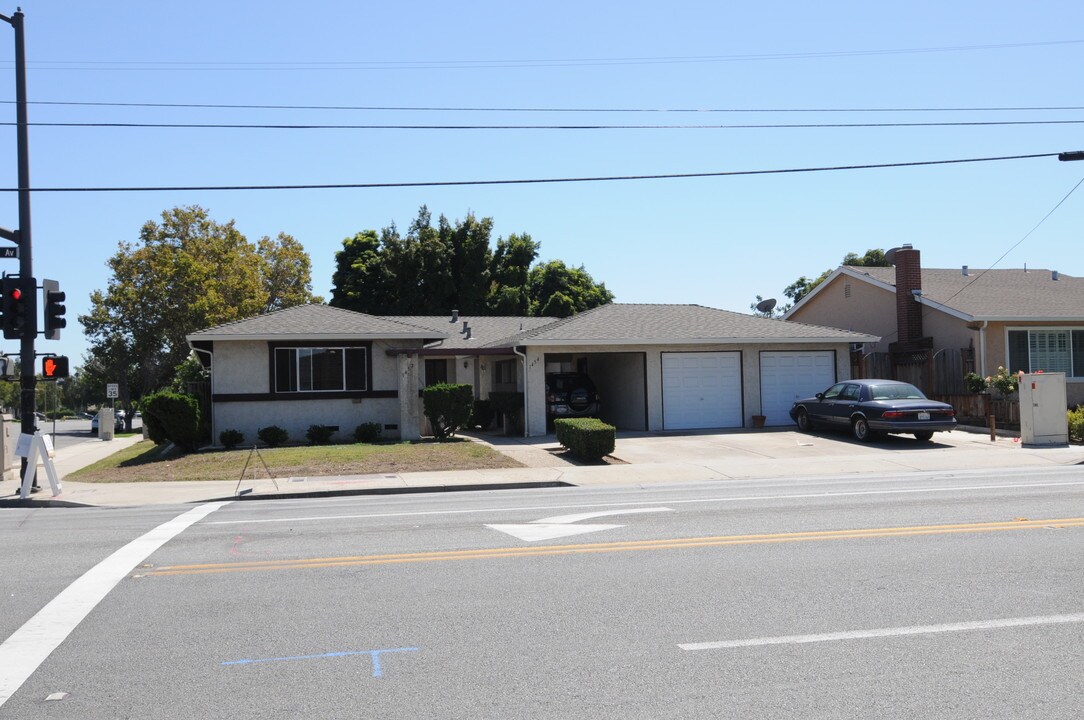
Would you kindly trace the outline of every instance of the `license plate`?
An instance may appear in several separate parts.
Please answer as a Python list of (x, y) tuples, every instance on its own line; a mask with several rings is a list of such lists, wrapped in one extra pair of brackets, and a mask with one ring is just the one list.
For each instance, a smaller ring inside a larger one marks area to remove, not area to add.
[(921, 411), (917, 413), (917, 420), (930, 420), (930, 412)]

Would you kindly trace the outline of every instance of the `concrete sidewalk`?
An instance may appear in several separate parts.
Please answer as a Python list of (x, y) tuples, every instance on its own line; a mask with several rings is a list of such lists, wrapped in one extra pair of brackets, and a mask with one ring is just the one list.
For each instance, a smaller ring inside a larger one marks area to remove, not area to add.
[(354, 476), (306, 477), (228, 481), (134, 483), (82, 483), (63, 479), (69, 473), (138, 441), (139, 437), (81, 445), (57, 451), (54, 463), (62, 480), (62, 494), (53, 499), (46, 481), (41, 492), (22, 502), (12, 496), (18, 489), (11, 481), (0, 483), (0, 507), (16, 505), (70, 505), (127, 506), (197, 502), (229, 498), (260, 499), (560, 486), (638, 485), (719, 481), (757, 478), (948, 471), (1020, 468), (1041, 469), (1079, 464), (1084, 475), (1084, 446), (1039, 449), (1022, 447), (1013, 437), (1001, 437), (992, 443), (987, 435), (962, 431), (938, 435), (934, 443), (918, 443), (909, 438), (891, 438), (868, 446), (827, 434), (801, 434), (791, 430), (684, 433), (621, 433), (611, 465), (578, 465), (563, 455), (553, 438), (513, 438), (472, 434), (472, 441), (482, 442), (522, 463), (524, 467), (507, 469), (447, 471)]

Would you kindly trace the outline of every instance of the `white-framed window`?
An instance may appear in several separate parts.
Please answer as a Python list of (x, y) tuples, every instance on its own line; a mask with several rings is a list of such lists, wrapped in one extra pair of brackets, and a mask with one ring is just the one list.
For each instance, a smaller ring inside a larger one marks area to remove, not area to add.
[(304, 392), (367, 391), (367, 349), (363, 347), (276, 347), (274, 352), (275, 372), (275, 393)]
[(1084, 328), (1032, 328), (1028, 329), (1008, 329), (1007, 334), (1008, 369), (1013, 373), (1020, 371), (1029, 372), (1064, 372), (1068, 378), (1084, 379)]

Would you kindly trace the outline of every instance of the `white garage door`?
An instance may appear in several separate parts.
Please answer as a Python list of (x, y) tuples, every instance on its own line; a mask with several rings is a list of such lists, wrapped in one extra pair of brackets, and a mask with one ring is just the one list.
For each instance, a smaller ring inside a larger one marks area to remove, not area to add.
[(761, 402), (762, 412), (766, 417), (765, 425), (774, 426), (793, 424), (788, 412), (795, 400), (811, 396), (826, 389), (836, 382), (835, 355), (834, 351), (780, 351), (776, 352), (762, 352), (760, 356), (761, 370)]
[(663, 393), (664, 429), (684, 429), (742, 427), (741, 369), (740, 352), (688, 352), (688, 353), (661, 353)]

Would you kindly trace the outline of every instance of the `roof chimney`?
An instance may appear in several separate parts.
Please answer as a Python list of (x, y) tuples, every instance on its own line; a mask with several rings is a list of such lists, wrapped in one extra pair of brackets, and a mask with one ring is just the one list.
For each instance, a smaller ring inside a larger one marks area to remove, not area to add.
[(962, 275), (965, 277), (969, 276), (968, 266), (963, 264), (962, 269)]
[(451, 312), (451, 323), (455, 323), (459, 322), (459, 310), (454, 308)]
[(469, 325), (469, 321), (465, 320), (463, 321), (462, 322), (462, 328), (461, 333), (469, 333), (470, 330)]
[(1051, 278), (1054, 282), (1059, 280), (1059, 274), (1057, 270), (1053, 270), (1051, 274)]
[(469, 326), (465, 328), (464, 339), (468, 340), (472, 339), (472, 330)]
[(897, 334), (899, 343), (905, 343), (923, 338), (922, 317), (923, 305), (915, 301), (921, 297), (921, 273), (920, 252), (907, 244), (899, 248), (895, 254), (897, 326)]

